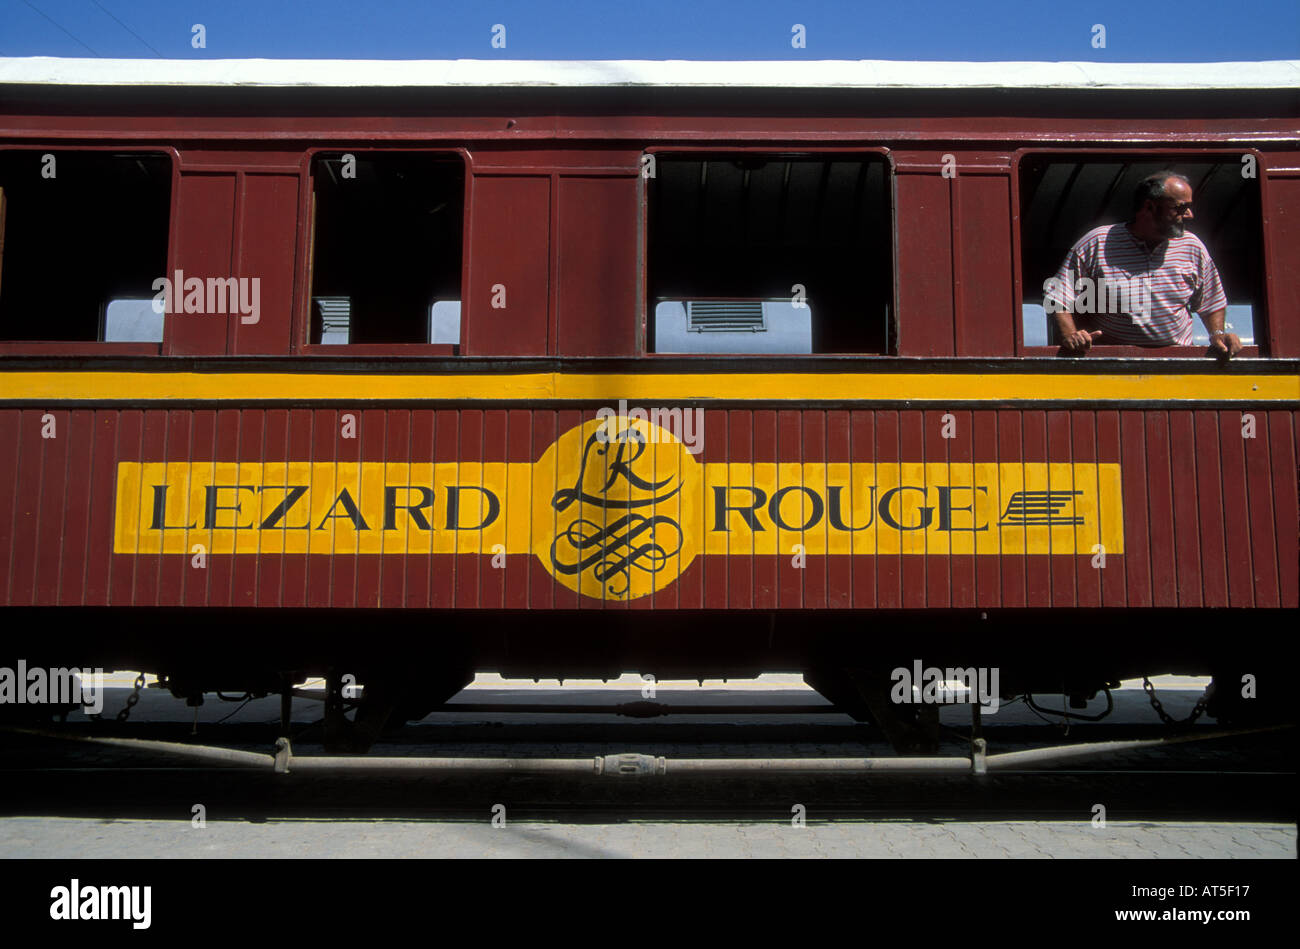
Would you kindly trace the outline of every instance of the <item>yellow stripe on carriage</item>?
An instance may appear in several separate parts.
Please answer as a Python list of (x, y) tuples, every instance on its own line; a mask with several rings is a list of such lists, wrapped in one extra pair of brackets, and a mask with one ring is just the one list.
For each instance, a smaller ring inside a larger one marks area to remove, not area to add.
[(1050, 401), (1105, 402), (1186, 400), (1250, 403), (1300, 403), (1300, 374), (1128, 374), (835, 372), (783, 373), (648, 373), (376, 374), (223, 372), (71, 371), (0, 371), (0, 401), (92, 401), (135, 403), (143, 401), (371, 401), (477, 401), (532, 402), (571, 401), (584, 403), (663, 405), (683, 402), (750, 401), (769, 403), (924, 400), (961, 402)]

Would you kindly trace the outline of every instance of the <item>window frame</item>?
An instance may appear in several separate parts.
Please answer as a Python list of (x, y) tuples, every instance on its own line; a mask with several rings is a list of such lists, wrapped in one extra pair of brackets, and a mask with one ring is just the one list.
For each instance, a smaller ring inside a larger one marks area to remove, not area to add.
[[(1171, 148), (1163, 143), (1153, 143), (1152, 148), (1029, 147), (1018, 149), (1011, 156), (1011, 191), (1014, 321), (1015, 357), (1062, 356), (1060, 346), (1029, 346), (1024, 343), (1024, 321), (1022, 213), (1020, 202), (1022, 175), (1021, 161), (1026, 157), (1057, 156), (1063, 159), (1095, 156), (1100, 160), (1121, 156), (1144, 157), (1151, 161), (1168, 159), (1170, 165), (1209, 157), (1253, 155), (1256, 160), (1256, 174), (1260, 189), (1260, 246), (1263, 267), (1268, 263), (1267, 188), (1263, 154), (1256, 148), (1191, 147)], [(1185, 346), (1145, 347), (1128, 345), (1094, 345), (1085, 356), (1065, 358), (1112, 357), (1181, 358), (1206, 356), (1207, 346)], [(1264, 326), (1255, 325), (1255, 344), (1243, 347), (1237, 357), (1267, 357), (1273, 350), (1271, 328), (1271, 284), (1265, 271), (1263, 308)]]
[[(177, 148), (170, 145), (111, 144), (49, 144), (7, 143), (0, 146), (0, 152), (31, 151), (54, 153), (86, 152), (143, 153), (167, 158), (171, 166), (167, 229), (166, 262), (163, 277), (169, 277), (176, 271), (176, 251), (181, 159)], [(158, 343), (134, 342), (114, 342), (99, 340), (27, 341), (0, 340), (0, 355), (161, 355), (169, 351), (171, 320), (164, 317), (163, 340)], [(103, 311), (106, 302), (101, 304), (101, 322)], [(5, 241), (0, 236), (0, 248)]]
[[(898, 340), (898, 275), (897, 182), (894, 153), (888, 146), (830, 146), (798, 141), (784, 140), (757, 144), (731, 145), (653, 145), (644, 148), (638, 161), (638, 298), (636, 352), (639, 357), (663, 359), (728, 359), (747, 360), (806, 359), (822, 357), (873, 359), (896, 357)], [(888, 177), (891, 289), (886, 351), (881, 353), (813, 353), (809, 354), (737, 353), (659, 353), (650, 349), (649, 318), (653, 306), (648, 294), (649, 248), (649, 177), (644, 174), (644, 155), (702, 155), (723, 156), (737, 154), (780, 154), (814, 157), (825, 155), (855, 155), (883, 157)]]
[[(294, 304), (291, 322), (290, 354), (299, 355), (349, 357), (388, 356), (456, 356), (456, 351), (464, 346), (465, 322), (468, 312), (465, 297), (469, 279), (471, 201), (473, 186), (472, 155), (467, 147), (455, 145), (433, 146), (423, 143), (414, 147), (394, 143), (362, 146), (336, 145), (314, 146), (305, 150), (300, 160), (300, 186), (294, 284)], [(323, 344), (310, 342), (311, 323), (310, 316), (315, 228), (315, 181), (312, 169), (316, 156), (342, 153), (365, 154), (396, 154), (457, 156), (461, 161), (463, 170), (462, 243), (460, 274), (461, 304), (461, 342), (457, 344), (404, 343)]]

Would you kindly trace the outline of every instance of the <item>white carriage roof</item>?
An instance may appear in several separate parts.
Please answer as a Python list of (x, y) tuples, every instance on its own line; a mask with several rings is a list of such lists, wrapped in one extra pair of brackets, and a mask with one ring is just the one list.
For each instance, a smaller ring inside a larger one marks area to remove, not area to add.
[(1205, 63), (964, 62), (889, 61), (877, 60), (763, 61), (616, 60), (610, 61), (439, 60), (332, 60), (210, 59), (180, 60), (30, 57), (0, 59), (0, 84), (35, 84), (83, 86), (349, 88), (531, 87), (540, 88), (627, 87), (917, 89), (1007, 88), (1028, 89), (1300, 89), (1300, 60)]

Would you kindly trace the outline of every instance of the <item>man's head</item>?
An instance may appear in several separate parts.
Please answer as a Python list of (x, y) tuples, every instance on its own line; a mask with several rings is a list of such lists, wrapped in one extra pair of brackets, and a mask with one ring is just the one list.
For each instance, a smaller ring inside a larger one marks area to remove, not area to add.
[(1183, 237), (1186, 222), (1192, 220), (1192, 189), (1186, 176), (1170, 171), (1161, 171), (1143, 178), (1134, 191), (1134, 232), (1143, 239), (1154, 240)]

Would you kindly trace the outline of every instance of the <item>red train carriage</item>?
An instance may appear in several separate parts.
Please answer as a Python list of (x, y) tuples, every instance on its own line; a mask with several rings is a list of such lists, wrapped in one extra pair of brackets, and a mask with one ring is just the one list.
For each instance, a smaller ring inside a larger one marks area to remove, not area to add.
[[(1297, 604), (1297, 441), (1300, 436), (1300, 64), (1163, 65), (868, 63), (168, 63), (0, 59), (0, 589), (7, 656), (160, 672), (183, 697), (218, 689), (276, 691), (305, 673), (359, 677), (376, 716), (423, 714), (484, 669), (511, 675), (743, 675), (794, 669), (844, 709), (868, 717), (897, 665), (998, 667), (1004, 693), (1051, 692), (1082, 699), (1122, 677), (1171, 671), (1255, 678), (1261, 701), (1286, 689)], [(1179, 170), (1196, 190), (1194, 225), (1223, 275), (1229, 324), (1247, 348), (1230, 362), (1206, 356), (1206, 345), (1152, 349), (1098, 345), (1084, 358), (1059, 358), (1042, 291), (1075, 240), (1095, 224), (1125, 220), (1135, 182), (1159, 169)]]

